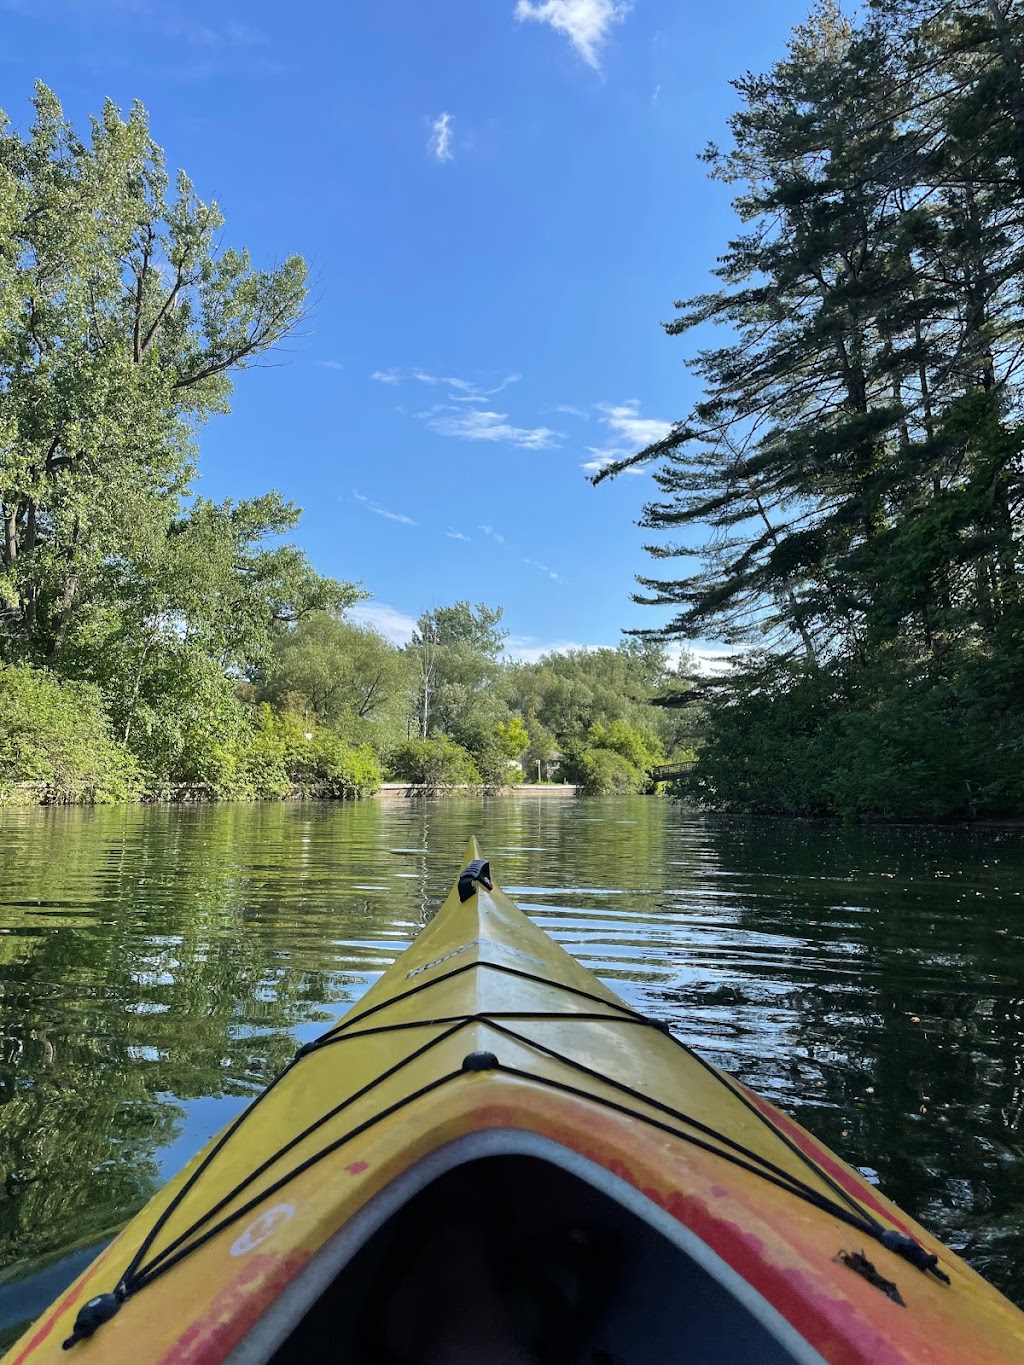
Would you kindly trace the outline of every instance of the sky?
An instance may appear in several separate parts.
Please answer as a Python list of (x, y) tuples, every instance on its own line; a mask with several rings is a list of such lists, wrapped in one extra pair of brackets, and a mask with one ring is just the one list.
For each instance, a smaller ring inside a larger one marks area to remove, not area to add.
[(0, 0), (0, 105), (19, 129), (28, 127), (32, 82), (45, 80), (81, 128), (108, 96), (125, 110), (137, 98), (148, 108), (154, 138), (225, 215), (224, 244), (249, 248), (255, 264), (270, 267), (296, 251), (310, 263), (310, 317), (267, 363), (238, 377), (230, 416), (214, 417), (201, 436), (199, 491), (212, 498), (252, 496), (274, 487), (305, 510), (295, 538), (321, 572), (360, 582), (372, 596), (355, 614), (402, 641), (421, 611), (462, 599), (503, 607), (510, 654), (530, 659), (549, 649), (617, 644), (623, 629), (656, 629), (670, 610), (634, 604), (635, 576), (692, 561), (651, 561), (637, 519), (657, 488), (645, 471), (592, 487), (588, 472), (661, 436), (700, 394), (684, 363), (694, 342), (663, 333), (676, 301), (713, 287), (713, 264), (736, 227), (726, 187), (710, 182), (696, 156), (709, 140), (724, 141), (737, 98), (729, 80), (776, 61), (809, 0), (632, 0), (292, 0), (219, 0)]

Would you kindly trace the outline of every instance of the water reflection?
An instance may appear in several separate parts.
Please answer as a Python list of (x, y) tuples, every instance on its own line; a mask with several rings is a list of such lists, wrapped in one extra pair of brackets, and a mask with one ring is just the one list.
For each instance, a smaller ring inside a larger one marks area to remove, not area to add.
[(312, 1037), (364, 990), (437, 907), (470, 832), (478, 832), (503, 882), (540, 923), (639, 1008), (669, 1020), (681, 1036), (791, 1111), (1014, 1296), (1024, 1301), (1024, 1046), (1024, 930), (1021, 911), (1024, 856), (1017, 834), (914, 830), (857, 831), (696, 819), (659, 800), (584, 802), (522, 798), (495, 802), (0, 812), (0, 1264), (18, 1276), (28, 1261), (94, 1239), (130, 1214), (284, 1063), (298, 1041)]

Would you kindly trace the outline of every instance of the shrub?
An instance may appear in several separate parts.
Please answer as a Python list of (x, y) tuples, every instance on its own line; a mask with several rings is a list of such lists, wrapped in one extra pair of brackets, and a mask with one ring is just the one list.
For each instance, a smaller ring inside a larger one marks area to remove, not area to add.
[(48, 670), (19, 665), (0, 669), (0, 795), (8, 798), (16, 794), (18, 783), (31, 784), (46, 802), (108, 802), (129, 799), (137, 786), (138, 772), (130, 753), (111, 735), (110, 724), (98, 689), (88, 684), (63, 681)]
[(481, 776), (470, 754), (464, 748), (444, 735), (436, 738), (409, 740), (393, 753), (390, 766), (395, 777), (413, 784), (420, 785), (432, 791), (444, 791), (460, 785), (480, 786)]
[(313, 751), (314, 781), (309, 794), (322, 799), (352, 799), (373, 795), (381, 786), (382, 772), (380, 762), (369, 746), (351, 747), (345, 741), (329, 732), (324, 731), (315, 736), (312, 743)]
[(513, 758), (509, 758), (506, 746), (500, 743), (493, 743), (476, 750), (471, 756), (485, 789), (493, 792), (507, 790), (522, 783), (524, 776), (521, 764)]
[(579, 753), (573, 766), (574, 772), (570, 780), (574, 781), (579, 792), (586, 795), (613, 795), (635, 794), (644, 790), (649, 782), (647, 774), (619, 754), (607, 749), (587, 749)]
[(381, 769), (377, 758), (367, 746), (355, 747), (333, 732), (319, 728), (291, 711), (276, 715), (264, 704), (254, 709), (247, 747), (239, 767), (239, 775), (245, 786), (244, 794), (256, 797), (281, 797), (292, 795), (323, 799), (349, 799), (373, 794), (381, 784)]
[(645, 772), (664, 761), (664, 750), (661, 740), (650, 728), (631, 725), (621, 718), (609, 722), (595, 721), (588, 731), (587, 739), (589, 748), (609, 750), (621, 756), (632, 766)]

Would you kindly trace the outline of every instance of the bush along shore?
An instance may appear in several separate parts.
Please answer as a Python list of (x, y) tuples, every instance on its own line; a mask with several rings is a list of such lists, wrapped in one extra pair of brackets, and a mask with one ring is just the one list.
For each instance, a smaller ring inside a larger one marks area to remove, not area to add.
[[(533, 665), (501, 660), (500, 612), (461, 603), (426, 614), (414, 639), (402, 648), (333, 614), (315, 613), (280, 631), (261, 666), (245, 678), (222, 677), (207, 695), (216, 705), (155, 706), (135, 726), (119, 726), (100, 687), (29, 663), (0, 666), (0, 804), (108, 803), (141, 800), (353, 799), (373, 795), (386, 780), (436, 794), (508, 791), (526, 780), (570, 783), (580, 793), (627, 794), (654, 790), (650, 771), (670, 754), (693, 758), (678, 730), (677, 714), (651, 703), (661, 688), (688, 688), (657, 647), (636, 646), (552, 654)], [(484, 620), (490, 640), (466, 640)]]

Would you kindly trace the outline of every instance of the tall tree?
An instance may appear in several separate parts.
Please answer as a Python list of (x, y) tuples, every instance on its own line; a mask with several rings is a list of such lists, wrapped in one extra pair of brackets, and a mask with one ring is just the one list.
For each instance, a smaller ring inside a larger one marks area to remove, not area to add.
[[(993, 7), (1006, 19), (1010, 6), (943, 4), (940, 19), (896, 21), (883, 5), (857, 30), (829, 0), (822, 0), (772, 71), (735, 82), (742, 106), (731, 121), (732, 147), (705, 153), (713, 175), (739, 188), (735, 203), (746, 231), (729, 246), (718, 269), (724, 288), (686, 303), (668, 331), (678, 335), (710, 321), (730, 328), (729, 344), (699, 351), (692, 363), (704, 385), (705, 397), (665, 441), (625, 463), (665, 456), (656, 478), (666, 498), (645, 508), (644, 525), (663, 531), (700, 523), (713, 527), (701, 571), (682, 579), (646, 578), (644, 601), (681, 608), (665, 633), (792, 643), (814, 664), (822, 653), (861, 655), (880, 641), (913, 639), (934, 652), (1017, 601), (1021, 450), (1013, 400), (1023, 356), (1020, 282), (1024, 248), (1015, 137), (981, 111), (996, 68), (1008, 114), (1015, 98), (1012, 74), (1021, 31), (995, 22)], [(660, 543), (650, 548), (657, 559), (696, 553), (691, 547)]]
[[(254, 269), (246, 252), (218, 245), (223, 219), (216, 204), (201, 201), (182, 172), (172, 188), (161, 150), (150, 137), (145, 111), (137, 103), (126, 118), (108, 101), (86, 140), (78, 138), (51, 90), (37, 86), (32, 130), (21, 137), (0, 113), (0, 614), (3, 653), (53, 662), (90, 627), (114, 565), (137, 573), (153, 555), (164, 562), (170, 552), (155, 542), (179, 534), (181, 506), (195, 464), (194, 436), (209, 414), (226, 411), (233, 371), (252, 365), (293, 328), (304, 310), (306, 270), (298, 256), (269, 271)], [(208, 506), (192, 514), (197, 535), (200, 522), (248, 515), (238, 507), (215, 514)], [(283, 519), (281, 507), (263, 517), (270, 530)]]
[(466, 600), (429, 610), (420, 617), (408, 648), (418, 672), (416, 716), (421, 739), (436, 733), (458, 734), (477, 730), (480, 723), (491, 728), (505, 709), (495, 688), (501, 671), (498, 660), (507, 634), (499, 627), (504, 610), (479, 603), (474, 606)]

